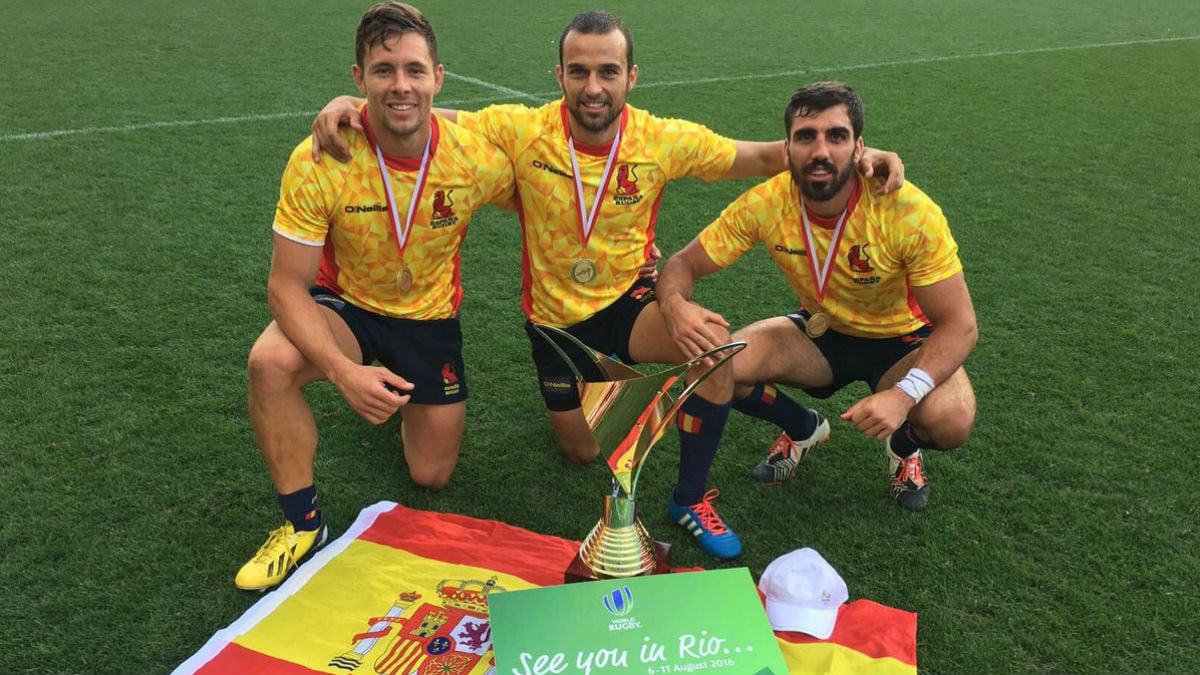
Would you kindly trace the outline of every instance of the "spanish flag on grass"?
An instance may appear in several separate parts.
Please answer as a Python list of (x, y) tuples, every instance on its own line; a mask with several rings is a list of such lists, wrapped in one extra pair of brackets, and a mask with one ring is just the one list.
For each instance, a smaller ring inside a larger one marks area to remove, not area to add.
[(841, 606), (833, 634), (826, 640), (819, 640), (801, 633), (777, 631), (776, 636), (791, 674), (836, 675), (843, 674), (866, 675), (916, 675), (916, 638), (917, 614), (891, 608), (862, 598)]
[[(578, 550), (578, 542), (538, 534), (502, 523), (458, 515), (417, 511), (387, 501), (365, 508), (348, 531), (299, 568), (280, 588), (264, 597), (229, 627), (219, 631), (194, 655), (174, 670), (175, 675), (261, 674), (266, 675), (312, 675), (316, 673), (370, 675), (495, 675), (486, 597), (492, 593), (563, 583), (565, 570)], [(915, 615), (861, 600), (844, 606), (830, 641), (815, 641), (795, 633), (776, 633), (791, 673), (836, 673), (871, 675), (915, 675)]]

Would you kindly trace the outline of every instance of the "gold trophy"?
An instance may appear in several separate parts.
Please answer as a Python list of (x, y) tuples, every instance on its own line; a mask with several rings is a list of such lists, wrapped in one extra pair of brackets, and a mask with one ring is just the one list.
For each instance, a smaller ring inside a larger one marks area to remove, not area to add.
[[(619, 578), (666, 572), (669, 545), (653, 540), (637, 516), (635, 494), (638, 477), (650, 449), (663, 436), (681, 405), (708, 375), (745, 347), (745, 342), (736, 342), (716, 348), (687, 362), (647, 375), (590, 348), (570, 334), (549, 326), (535, 325), (536, 329), (554, 348), (574, 372), (580, 392), (581, 405), (589, 427), (613, 474), (612, 491), (604, 498), (601, 518), (582, 542), (579, 553), (566, 572), (567, 582), (607, 578)], [(587, 381), (551, 335), (567, 340), (590, 357), (604, 380)], [(711, 357), (716, 363), (673, 399), (668, 391), (685, 372), (699, 362)]]

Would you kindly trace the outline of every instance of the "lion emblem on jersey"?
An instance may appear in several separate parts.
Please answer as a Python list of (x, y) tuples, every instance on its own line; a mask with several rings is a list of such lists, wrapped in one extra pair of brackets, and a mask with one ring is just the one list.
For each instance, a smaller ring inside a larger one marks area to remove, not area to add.
[(847, 255), (848, 263), (851, 270), (858, 273), (868, 273), (874, 271), (873, 267), (870, 264), (870, 258), (867, 254), (866, 250), (870, 243), (855, 245), (851, 247)]
[(621, 164), (617, 169), (615, 177), (616, 184), (613, 196), (613, 203), (619, 206), (634, 206), (642, 201), (643, 195), (638, 185), (638, 177), (635, 172), (633, 164)]
[(616, 177), (617, 185), (616, 194), (623, 196), (630, 196), (638, 194), (640, 190), (637, 184), (637, 177), (632, 166), (628, 164), (623, 164), (618, 167)]
[(432, 200), (432, 216), (430, 222), (430, 228), (435, 230), (456, 225), (460, 221), (454, 210), (454, 201), (452, 197), (453, 188), (449, 190), (437, 190), (434, 194)]
[(437, 190), (434, 196), (433, 203), (433, 213), (435, 219), (444, 219), (452, 217), (454, 214), (453, 205), (454, 203), (451, 197), (453, 190), (446, 191), (442, 190)]

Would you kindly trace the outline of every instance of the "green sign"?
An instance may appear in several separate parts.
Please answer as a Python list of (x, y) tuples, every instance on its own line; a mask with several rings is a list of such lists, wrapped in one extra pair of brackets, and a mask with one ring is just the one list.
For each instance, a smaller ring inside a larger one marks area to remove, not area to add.
[(497, 675), (669, 675), (698, 672), (728, 675), (786, 675), (787, 669), (747, 568), (605, 580), (500, 593), (489, 596), (492, 636)]

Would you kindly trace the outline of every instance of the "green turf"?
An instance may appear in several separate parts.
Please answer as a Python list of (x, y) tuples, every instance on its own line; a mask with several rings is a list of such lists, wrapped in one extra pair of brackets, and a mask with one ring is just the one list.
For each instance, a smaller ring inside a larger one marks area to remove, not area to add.
[[(768, 425), (734, 416), (712, 477), (723, 514), (748, 546), (739, 562), (757, 575), (776, 554), (813, 545), (843, 573), (852, 595), (919, 612), (919, 669), (929, 673), (1179, 673), (1200, 671), (1200, 518), (1192, 456), (1200, 417), (1195, 279), (1200, 273), (1195, 217), (1200, 183), (1200, 6), (1192, 0), (852, 1), (827, 6), (753, 0), (739, 4), (610, 2), (633, 26), (641, 80), (630, 101), (659, 114), (693, 119), (734, 137), (766, 141), (782, 136), (781, 111), (791, 90), (813, 79), (847, 79), (867, 101), (867, 141), (903, 154), (909, 179), (942, 204), (959, 242), (980, 325), (980, 343), (967, 364), (980, 400), (976, 433), (960, 452), (928, 458), (935, 493), (927, 513), (904, 514), (886, 498), (882, 448), (836, 420), (833, 441), (781, 489), (763, 490), (746, 475), (776, 434)], [(4, 208), (0, 354), (0, 673), (167, 673), (258, 599), (234, 590), (231, 576), (280, 518), (245, 416), (245, 356), (268, 319), (264, 290), (279, 172), (316, 111), (331, 95), (351, 92), (352, 32), (365, 3), (238, 1), (48, 3), (6, 0), (0, 33), (0, 202)], [(394, 425), (372, 427), (351, 413), (331, 386), (313, 386), (310, 396), (322, 431), (317, 467), (324, 508), (336, 533), (378, 499), (502, 520), (541, 532), (580, 539), (594, 521), (607, 473), (603, 466), (572, 467), (556, 455), (532, 375), (519, 309), (519, 236), (513, 216), (490, 210), (477, 215), (464, 251), (466, 349), (473, 392), (461, 463), (449, 488), (433, 494), (408, 481)], [(529, 94), (525, 99), (449, 76), (439, 102), (462, 107), (552, 99), (557, 35), (580, 6), (551, 2), (483, 3), (456, 0), (427, 4), (449, 72)], [(739, 325), (792, 308), (786, 288), (758, 250), (698, 288), (697, 297)], [(711, 185), (684, 180), (666, 192), (658, 236), (668, 254), (682, 245), (751, 182)], [(642, 475), (643, 519), (655, 536), (673, 541), (675, 564), (714, 566), (658, 508), (673, 481), (677, 444), (669, 434)], [(820, 405), (831, 419), (865, 392), (857, 386)]]

